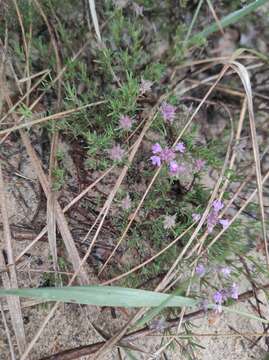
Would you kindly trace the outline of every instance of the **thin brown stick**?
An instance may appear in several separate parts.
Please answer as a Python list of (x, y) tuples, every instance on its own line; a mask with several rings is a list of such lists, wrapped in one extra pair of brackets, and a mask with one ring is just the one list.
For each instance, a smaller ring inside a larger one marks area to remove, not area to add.
[[(34, 91), (37, 87), (47, 76), (50, 72), (51, 71), (46, 70), (41, 78), (30, 88), (28, 92), (27, 92), (12, 106), (0, 120), (0, 124), (1, 123), (17, 108), (27, 97), (29, 95)], [(3, 139), (1, 139), (1, 144), (3, 141)]]
[(231, 67), (236, 71), (240, 78), (244, 87), (246, 94), (248, 106), (249, 120), (250, 124), (253, 152), (255, 163), (256, 176), (258, 195), (261, 215), (262, 229), (265, 248), (267, 267), (269, 271), (269, 254), (267, 241), (267, 237), (265, 217), (263, 195), (263, 190), (262, 181), (261, 168), (258, 143), (256, 129), (255, 118), (253, 106), (253, 102), (251, 85), (248, 73), (246, 69), (243, 65), (236, 61), (231, 61)]
[(52, 256), (54, 269), (56, 271), (58, 271), (57, 246), (56, 241), (56, 207), (57, 193), (53, 189), (53, 184), (55, 180), (54, 176), (54, 172), (57, 165), (56, 155), (59, 138), (59, 134), (58, 131), (55, 131), (52, 136), (51, 147), (49, 167), (49, 175), (48, 180), (49, 186), (47, 198), (47, 229), (48, 239)]
[[(8, 215), (4, 182), (1, 163), (0, 164), (0, 205), (2, 217), (4, 234), (5, 246), (6, 248), (9, 267), (9, 274), (3, 274), (2, 276), (3, 282), (5, 287), (10, 288), (18, 288), (18, 284), (15, 265), (14, 262), (13, 250), (11, 234), (9, 223)], [(22, 354), (26, 346), (25, 332), (24, 330), (23, 319), (20, 304), (20, 298), (12, 297), (6, 301), (8, 301), (9, 309), (12, 321), (12, 324), (16, 338), (20, 354)], [(1, 259), (0, 263), (5, 264), (4, 260), (1, 253)]]
[(207, 0), (207, 3), (210, 10), (217, 24), (222, 35), (225, 35), (223, 28), (219, 19), (211, 2), (211, 0)]
[[(28, 128), (35, 125), (51, 120), (59, 120), (63, 118), (64, 117), (69, 116), (84, 109), (97, 106), (106, 103), (106, 101), (105, 100), (101, 100), (93, 103), (82, 106), (77, 108), (64, 111), (38, 119), (29, 121), (23, 124), (16, 125), (10, 128), (3, 130), (0, 131), (0, 135), (9, 134), (14, 131), (19, 130), (24, 128)], [(21, 122), (18, 118), (17, 123)]]
[(10, 331), (8, 327), (7, 320), (6, 322), (6, 317), (3, 308), (1, 300), (0, 303), (0, 310), (2, 317), (2, 319), (8, 342), (10, 351), (11, 360), (16, 360), (14, 348), (11, 337)]
[[(88, 277), (84, 269), (80, 266), (81, 262), (79, 254), (70, 231), (66, 220), (63, 212), (57, 200), (55, 204), (55, 209), (57, 216), (57, 223), (67, 250), (68, 255), (70, 259), (75, 270), (80, 271), (79, 278), (81, 283), (85, 285), (89, 283)], [(45, 174), (35, 151), (32, 146), (28, 136), (20, 129), (20, 134), (21, 138), (29, 156), (33, 167), (38, 177), (44, 192), (48, 197), (48, 189), (49, 185)]]
[[(48, 239), (53, 260), (54, 270), (56, 271), (58, 270), (57, 259), (56, 230), (56, 207), (57, 193), (53, 190), (54, 174), (57, 165), (57, 161), (56, 156), (58, 143), (59, 139), (59, 135), (54, 122), (53, 124), (53, 132), (51, 144), (51, 148), (49, 166), (49, 175), (48, 179), (49, 185), (47, 197), (47, 227)], [(62, 68), (60, 55), (55, 35), (55, 30), (52, 29), (52, 25), (46, 15), (41, 5), (38, 0), (34, 0), (35, 5), (37, 8), (47, 27), (53, 47), (55, 55), (56, 61), (56, 69), (58, 76)], [(57, 89), (57, 111), (59, 111), (61, 102), (61, 82), (59, 78)]]
[[(113, 170), (115, 166), (113, 166), (107, 170), (97, 179), (91, 184), (87, 187), (77, 196), (63, 209), (63, 213), (65, 213), (81, 199), (93, 188), (108, 174)], [(15, 261), (16, 263), (21, 259), (23, 255), (29, 251), (47, 232), (47, 227), (45, 226), (32, 242), (16, 257)]]
[(191, 225), (183, 232), (177, 237), (169, 244), (164, 248), (156, 254), (154, 255), (150, 258), (138, 265), (126, 272), (112, 279), (106, 281), (101, 284), (103, 285), (107, 285), (126, 277), (127, 276), (145, 266), (156, 259), (157, 258), (165, 252), (171, 247), (174, 245), (184, 236), (192, 229), (195, 224), (194, 222), (192, 225)]

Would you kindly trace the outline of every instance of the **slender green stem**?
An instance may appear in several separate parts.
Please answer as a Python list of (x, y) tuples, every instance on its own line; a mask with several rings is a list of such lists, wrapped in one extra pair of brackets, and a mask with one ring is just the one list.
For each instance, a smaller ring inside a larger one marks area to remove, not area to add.
[(186, 46), (188, 43), (189, 38), (191, 34), (193, 28), (198, 16), (200, 10), (203, 2), (205, 0), (200, 0), (197, 7), (191, 23), (189, 28), (185, 39), (184, 40), (183, 44), (183, 48), (186, 48)]

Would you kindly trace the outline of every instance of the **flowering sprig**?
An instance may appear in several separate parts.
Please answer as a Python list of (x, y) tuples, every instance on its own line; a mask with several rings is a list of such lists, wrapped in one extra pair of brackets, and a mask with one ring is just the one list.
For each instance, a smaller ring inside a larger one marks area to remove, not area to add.
[(220, 219), (219, 217), (219, 213), (220, 211), (224, 206), (223, 202), (220, 200), (216, 200), (212, 203), (212, 207), (208, 215), (207, 220), (207, 227), (208, 233), (211, 233), (212, 232), (214, 227), (219, 223), (221, 226), (222, 224), (223, 229), (226, 230), (230, 224), (228, 219)]
[(213, 295), (213, 300), (215, 304), (215, 307), (216, 311), (220, 313), (222, 310), (222, 304), (230, 298), (236, 300), (238, 300), (239, 294), (239, 288), (238, 284), (234, 283), (229, 287), (216, 291)]
[(170, 216), (172, 215), (166, 215), (164, 218), (164, 220), (163, 225), (164, 229), (170, 229), (174, 227), (176, 222), (176, 215), (178, 214), (173, 214), (175, 215)]
[(185, 152), (186, 147), (184, 143), (180, 142), (180, 143), (176, 144), (174, 148), (165, 147), (163, 148), (159, 143), (155, 143), (152, 147), (152, 154), (153, 154), (150, 159), (151, 159), (152, 165), (159, 167), (163, 164), (165, 164), (168, 166), (169, 174), (172, 176), (178, 176), (185, 171), (185, 166), (181, 163), (175, 160), (177, 156), (176, 152), (180, 152), (181, 153)]
[(229, 299), (232, 299), (237, 300), (239, 296), (239, 286), (234, 281), (231, 285), (231, 281), (230, 277), (231, 275), (231, 271), (230, 267), (226, 266), (219, 266), (212, 269), (208, 269), (202, 263), (198, 263), (195, 269), (195, 274), (201, 278), (206, 275), (209, 271), (211, 274), (213, 270), (222, 275), (225, 280), (225, 285), (218, 290), (216, 291), (212, 294), (212, 298), (214, 303), (214, 308), (219, 314), (222, 310), (222, 304)]
[(124, 148), (123, 150), (119, 144), (115, 144), (112, 148), (107, 150), (108, 153), (111, 160), (116, 161), (121, 161), (123, 158), (125, 154)]
[[(186, 146), (184, 142), (180, 141), (172, 147), (170, 148), (166, 146), (164, 148), (158, 143), (153, 144), (151, 149), (153, 154), (150, 158), (152, 165), (159, 167), (163, 164), (167, 164), (170, 175), (178, 177), (180, 175), (186, 170), (184, 164), (182, 164), (181, 160), (176, 160), (177, 156), (184, 154), (186, 150)], [(198, 158), (195, 162), (195, 166), (194, 171), (200, 171), (204, 167), (205, 161)]]
[(166, 102), (163, 102), (160, 108), (160, 111), (165, 122), (173, 123), (175, 117), (176, 107)]
[(119, 122), (119, 128), (123, 130), (129, 130), (131, 129), (133, 124), (133, 120), (128, 116), (126, 115), (124, 115), (120, 117)]

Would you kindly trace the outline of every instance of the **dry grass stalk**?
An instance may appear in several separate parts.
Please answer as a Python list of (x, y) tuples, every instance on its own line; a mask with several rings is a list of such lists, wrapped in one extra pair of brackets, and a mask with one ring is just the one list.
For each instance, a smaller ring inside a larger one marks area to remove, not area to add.
[[(12, 242), (11, 231), (10, 231), (7, 207), (5, 189), (2, 171), (2, 167), (0, 163), (0, 205), (2, 217), (4, 233), (5, 245), (5, 249), (6, 249), (9, 268), (9, 274), (5, 273), (2, 274), (2, 278), (4, 287), (9, 288), (18, 288), (18, 284), (15, 265), (14, 260)], [(7, 299), (9, 308), (12, 324), (16, 338), (20, 354), (22, 354), (26, 346), (26, 341), (22, 314), (20, 304), (20, 299), (17, 297), (11, 297)], [(2, 266), (6, 266), (2, 253), (0, 253), (0, 262)]]

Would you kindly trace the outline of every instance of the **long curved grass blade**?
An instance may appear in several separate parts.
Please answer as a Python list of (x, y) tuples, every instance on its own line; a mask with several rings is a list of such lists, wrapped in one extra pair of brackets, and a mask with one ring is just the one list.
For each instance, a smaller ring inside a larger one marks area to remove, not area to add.
[(197, 301), (190, 298), (179, 296), (172, 296), (168, 294), (136, 289), (106, 286), (77, 286), (73, 287), (51, 288), (39, 288), (33, 289), (29, 288), (13, 289), (0, 289), (0, 297), (9, 295), (24, 297), (36, 298), (51, 301), (60, 301), (64, 302), (102, 306), (125, 307), (157, 307), (165, 301), (165, 307), (178, 307), (187, 306), (192, 307), (196, 305)]
[[(248, 15), (256, 10), (261, 6), (265, 4), (269, 0), (256, 0), (241, 9), (240, 9), (229, 14), (219, 21), (223, 29), (224, 28), (235, 23), (236, 23), (242, 18)], [(190, 38), (188, 44), (191, 45), (195, 44), (198, 41), (202, 38), (206, 38), (213, 33), (219, 31), (219, 26), (215, 23), (211, 24), (202, 31)]]
[(100, 31), (97, 15), (96, 11), (95, 2), (94, 0), (89, 0), (89, 5), (92, 19), (94, 27), (98, 41), (100, 42), (102, 41)]
[[(163, 307), (184, 307), (182, 306), (194, 307), (198, 305), (199, 301), (191, 298), (171, 294), (167, 294), (137, 289), (118, 287), (92, 285), (94, 286), (82, 286), (55, 288), (37, 288), (33, 289), (29, 288), (13, 289), (0, 289), (0, 297), (7, 296), (15, 296), (39, 299), (50, 301), (60, 301), (68, 303), (73, 303), (100, 306), (125, 307), (157, 307), (158, 314)], [(236, 313), (245, 317), (265, 323), (269, 323), (269, 321), (258, 317), (249, 313), (235, 309), (231, 307), (223, 306), (223, 310), (226, 312)], [(157, 314), (150, 314), (151, 316), (145, 320), (148, 321)], [(213, 308), (215, 304), (209, 304), (207, 308)]]
[(250, 126), (252, 143), (255, 165), (257, 186), (259, 202), (260, 207), (262, 228), (263, 236), (265, 247), (267, 266), (269, 270), (269, 255), (267, 243), (267, 235), (265, 217), (262, 180), (260, 159), (259, 148), (256, 131), (256, 126), (253, 105), (253, 99), (251, 85), (249, 76), (246, 68), (240, 63), (236, 61), (231, 61), (231, 67), (236, 71), (240, 78), (244, 87), (247, 97), (248, 107)]

